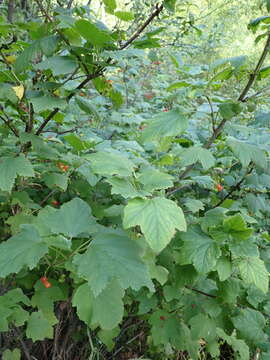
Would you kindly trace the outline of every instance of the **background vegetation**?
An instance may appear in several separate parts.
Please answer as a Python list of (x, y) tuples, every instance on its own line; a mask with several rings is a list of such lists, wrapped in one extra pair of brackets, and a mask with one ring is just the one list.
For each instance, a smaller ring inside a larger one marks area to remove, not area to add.
[(174, 359), (213, 359), (268, 360), (270, 356), (269, 239), (270, 137), (269, 86), (270, 0), (234, 1), (214, 0), (115, 1), (9, 0), (0, 2), (0, 335), (0, 349), (3, 360), (32, 359), (74, 360), (121, 359), (167, 360)]

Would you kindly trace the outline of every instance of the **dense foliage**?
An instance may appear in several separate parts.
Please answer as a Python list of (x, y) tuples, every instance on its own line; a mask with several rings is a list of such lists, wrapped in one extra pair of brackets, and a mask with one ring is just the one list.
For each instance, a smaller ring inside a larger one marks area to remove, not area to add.
[[(269, 126), (270, 118), (267, 81), (270, 67), (265, 65), (270, 45), (270, 1), (255, 1), (242, 7), (235, 16), (245, 15), (249, 5), (256, 15), (267, 13), (249, 22), (248, 29), (255, 42), (250, 54), (217, 59), (220, 47), (228, 46), (234, 34), (222, 35), (222, 25), (206, 23), (213, 10), (209, 4), (209, 14), (197, 16), (195, 1), (137, 1), (125, 4), (111, 0), (87, 2), (36, 1), (8, 1), (1, 4), (3, 15), (0, 19), (0, 272), (1, 281), (0, 312), (1, 350), (4, 359), (156, 359), (270, 359), (270, 311), (269, 282), (270, 261), (269, 236), (270, 142)], [(225, 4), (216, 1), (217, 9)]]

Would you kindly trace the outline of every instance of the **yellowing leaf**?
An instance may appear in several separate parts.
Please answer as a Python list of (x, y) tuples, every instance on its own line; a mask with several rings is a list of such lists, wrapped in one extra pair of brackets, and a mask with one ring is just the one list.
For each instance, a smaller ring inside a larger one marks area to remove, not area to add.
[(23, 97), (24, 93), (24, 86), (22, 85), (18, 85), (20, 86), (16, 86), (12, 87), (12, 88), (16, 94), (16, 95), (19, 99), (20, 101)]
[(11, 64), (15, 63), (16, 59), (16, 56), (14, 55), (8, 55), (10, 56), (6, 56), (5, 58), (8, 63)]

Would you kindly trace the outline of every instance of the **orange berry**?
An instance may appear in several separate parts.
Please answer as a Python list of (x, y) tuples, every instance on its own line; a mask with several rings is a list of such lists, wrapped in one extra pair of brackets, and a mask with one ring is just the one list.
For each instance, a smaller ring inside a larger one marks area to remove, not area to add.
[(216, 189), (218, 190), (216, 191), (220, 191), (219, 192), (223, 190), (223, 186), (221, 184), (217, 184)]

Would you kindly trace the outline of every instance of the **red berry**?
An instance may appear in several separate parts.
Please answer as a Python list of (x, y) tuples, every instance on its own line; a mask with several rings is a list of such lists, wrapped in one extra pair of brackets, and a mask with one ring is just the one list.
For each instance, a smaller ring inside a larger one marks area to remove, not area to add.
[(150, 93), (146, 93), (144, 94), (145, 98), (149, 99), (149, 100), (153, 98), (154, 95)]
[(221, 184), (217, 184), (216, 189), (217, 187), (217, 191), (219, 191), (219, 192), (223, 190), (223, 186)]
[(160, 316), (160, 320), (164, 321), (165, 320), (167, 319), (163, 316)]
[(168, 112), (170, 110), (168, 108), (164, 108), (163, 111), (164, 112)]
[(51, 201), (51, 204), (55, 206), (59, 206), (60, 204), (60, 202), (56, 200), (52, 200), (54, 201)]
[(40, 278), (40, 280), (43, 284), (45, 287), (46, 288), (50, 288), (52, 285), (48, 280), (46, 276), (44, 276)]

